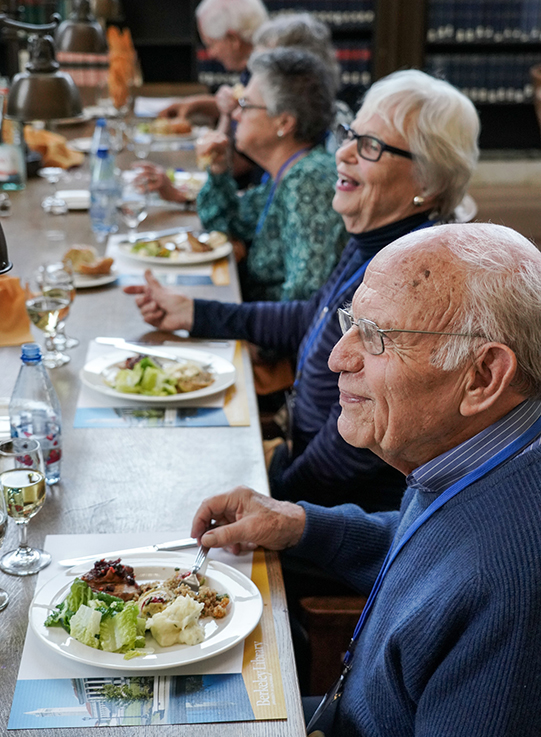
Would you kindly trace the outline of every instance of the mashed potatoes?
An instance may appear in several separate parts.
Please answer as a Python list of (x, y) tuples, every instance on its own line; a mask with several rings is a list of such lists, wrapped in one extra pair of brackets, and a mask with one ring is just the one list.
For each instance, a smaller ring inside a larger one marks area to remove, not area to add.
[(199, 618), (204, 605), (189, 596), (179, 596), (162, 611), (155, 614), (147, 621), (146, 628), (150, 630), (152, 635), (161, 647), (166, 647), (177, 644), (196, 645), (204, 640), (204, 630), (199, 622)]

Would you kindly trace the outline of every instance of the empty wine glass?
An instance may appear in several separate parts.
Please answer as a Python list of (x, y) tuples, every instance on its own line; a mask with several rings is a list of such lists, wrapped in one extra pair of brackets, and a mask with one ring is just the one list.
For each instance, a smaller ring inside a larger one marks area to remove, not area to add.
[[(74, 276), (71, 262), (65, 263), (61, 262), (56, 262), (43, 264), (38, 271), (37, 279), (40, 284), (43, 294), (49, 297), (53, 297), (68, 298), (71, 306), (76, 294), (74, 280)], [(60, 317), (56, 330), (56, 335), (53, 341), (56, 348), (61, 351), (74, 348), (79, 345), (79, 339), (65, 335), (65, 320), (69, 313), (69, 307)]]
[(37, 514), (45, 502), (46, 490), (44, 466), (40, 445), (37, 440), (25, 438), (15, 438), (0, 443), (0, 491), (5, 500), (8, 515), (13, 518), (20, 530), (20, 540), (18, 548), (3, 555), (0, 559), (0, 567), (3, 571), (12, 575), (23, 576), (34, 574), (48, 565), (51, 560), (50, 554), (42, 550), (30, 547), (27, 541), (27, 528), (29, 520)]
[(27, 312), (33, 324), (45, 333), (45, 352), (43, 356), (43, 364), (50, 369), (59, 367), (69, 362), (71, 358), (57, 349), (54, 342), (57, 335), (57, 327), (59, 322), (66, 317), (69, 311), (70, 296), (67, 290), (59, 289), (56, 295), (49, 295), (43, 292), (43, 287), (38, 277), (32, 280), (31, 284), (27, 285), (28, 297), (26, 301)]
[(120, 198), (117, 200), (117, 209), (129, 230), (128, 239), (130, 243), (136, 243), (138, 225), (147, 217), (147, 199), (146, 192), (142, 191), (139, 185), (135, 185), (135, 179), (137, 175), (137, 171), (123, 172), (122, 179), (123, 184)]
[(46, 178), (53, 188), (53, 194), (47, 197), (42, 201), (41, 205), (44, 210), (50, 214), (57, 215), (65, 215), (68, 211), (68, 206), (65, 200), (59, 197), (57, 193), (57, 184), (64, 175), (64, 170), (60, 167), (46, 167), (39, 170), (38, 173), (42, 177)]
[(133, 152), (137, 159), (144, 160), (149, 156), (153, 140), (151, 134), (136, 132), (133, 137), (132, 144)]
[[(8, 520), (6, 504), (4, 494), (0, 492), (0, 549), (1, 547), (7, 530)], [(0, 611), (6, 608), (9, 602), (9, 595), (4, 589), (0, 587)]]

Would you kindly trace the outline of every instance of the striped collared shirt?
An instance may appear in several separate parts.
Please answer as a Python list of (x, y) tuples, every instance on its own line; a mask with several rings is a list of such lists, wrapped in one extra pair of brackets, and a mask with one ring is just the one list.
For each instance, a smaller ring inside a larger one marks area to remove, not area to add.
[[(541, 401), (525, 400), (505, 416), (473, 437), (415, 469), (407, 478), (408, 487), (431, 492), (441, 493), (464, 476), (478, 467), (501, 450), (510, 444), (529, 428), (541, 415)], [(523, 452), (531, 450), (541, 444), (541, 436), (538, 436)]]

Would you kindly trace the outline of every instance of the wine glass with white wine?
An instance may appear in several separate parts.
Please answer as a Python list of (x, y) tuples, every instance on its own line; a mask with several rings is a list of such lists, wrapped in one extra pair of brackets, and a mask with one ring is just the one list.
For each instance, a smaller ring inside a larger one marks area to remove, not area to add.
[(39, 441), (28, 438), (13, 438), (0, 444), (0, 491), (4, 498), (8, 514), (20, 528), (20, 547), (3, 555), (0, 559), (0, 568), (6, 573), (18, 576), (34, 575), (49, 564), (51, 560), (50, 554), (42, 550), (30, 547), (27, 541), (27, 527), (30, 519), (38, 513), (45, 502), (46, 490), (44, 464)]
[(145, 192), (141, 191), (140, 187), (135, 185), (136, 171), (128, 171), (123, 173), (122, 180), (123, 183), (121, 195), (117, 202), (117, 209), (123, 221), (127, 226), (129, 230), (128, 235), (128, 239), (131, 244), (135, 243), (137, 238), (137, 231), (139, 224), (145, 220), (147, 216), (147, 197)]
[[(8, 520), (7, 511), (4, 494), (0, 492), (0, 549), (1, 547), (7, 530)], [(9, 595), (4, 589), (0, 587), (0, 611), (6, 608), (9, 602)]]
[[(64, 298), (67, 296), (71, 304), (75, 298), (76, 293), (73, 270), (70, 260), (65, 263), (60, 261), (46, 263), (40, 266), (35, 279), (40, 283), (42, 293), (46, 296)], [(74, 348), (79, 345), (79, 339), (65, 335), (65, 321), (69, 313), (69, 308), (61, 317), (57, 325), (54, 341), (55, 347), (61, 351)]]
[(27, 312), (33, 324), (45, 333), (45, 352), (43, 356), (43, 364), (50, 369), (59, 367), (69, 362), (71, 357), (58, 350), (55, 344), (58, 323), (68, 316), (71, 297), (69, 291), (65, 289), (57, 289), (53, 294), (46, 294), (38, 276), (28, 288), (29, 293), (26, 303)]

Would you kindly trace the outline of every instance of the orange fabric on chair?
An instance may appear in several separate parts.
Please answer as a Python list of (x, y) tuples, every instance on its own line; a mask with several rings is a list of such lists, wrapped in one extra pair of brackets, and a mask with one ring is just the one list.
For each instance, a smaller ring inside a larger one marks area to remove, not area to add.
[(25, 307), (26, 295), (18, 277), (3, 275), (0, 279), (0, 346), (13, 346), (35, 341), (30, 329), (30, 321)]

